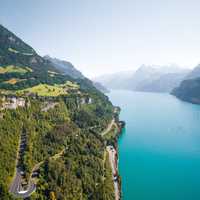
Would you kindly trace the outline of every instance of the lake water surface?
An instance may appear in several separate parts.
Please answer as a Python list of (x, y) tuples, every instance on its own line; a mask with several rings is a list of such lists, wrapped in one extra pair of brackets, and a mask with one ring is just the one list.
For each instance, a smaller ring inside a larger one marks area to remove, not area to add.
[(120, 106), (122, 110), (120, 118), (126, 121), (126, 128), (119, 140), (119, 168), (122, 179), (122, 184), (123, 200), (200, 200), (200, 106), (183, 102), (168, 94), (144, 93), (140, 92), (118, 91), (112, 91), (109, 96), (113, 104)]

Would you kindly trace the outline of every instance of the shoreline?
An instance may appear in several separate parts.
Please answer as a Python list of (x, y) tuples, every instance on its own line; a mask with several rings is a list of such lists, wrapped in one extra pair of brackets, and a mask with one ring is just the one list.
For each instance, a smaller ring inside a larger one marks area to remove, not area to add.
[(106, 147), (106, 149), (109, 155), (109, 159), (112, 171), (112, 175), (114, 187), (115, 193), (115, 200), (120, 200), (122, 195), (121, 188), (121, 178), (118, 169), (118, 139), (121, 134), (123, 129), (125, 126), (125, 122), (119, 120), (119, 114), (121, 109), (119, 107), (115, 107), (114, 118), (114, 122), (117, 126), (118, 132), (117, 130), (117, 135), (115, 136), (115, 140), (113, 144), (108, 144)]
[(119, 184), (118, 178), (119, 178), (118, 172), (118, 168), (117, 153), (116, 149), (112, 146), (111, 147), (110, 145), (106, 147), (109, 157), (109, 161), (111, 166), (112, 171), (112, 175), (114, 187), (115, 195), (115, 200), (119, 200), (121, 199), (121, 195), (120, 188), (121, 188)]

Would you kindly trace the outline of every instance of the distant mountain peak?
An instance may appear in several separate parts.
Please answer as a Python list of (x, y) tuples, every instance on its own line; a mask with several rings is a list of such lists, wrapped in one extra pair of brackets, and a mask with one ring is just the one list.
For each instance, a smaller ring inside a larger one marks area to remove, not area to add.
[(136, 71), (128, 72), (128, 74), (123, 74), (125, 73), (121, 72), (117, 74), (106, 75), (99, 77), (98, 77), (94, 80), (97, 81), (104, 85), (108, 88), (113, 89), (124, 89), (140, 91), (162, 92), (169, 92), (180, 83), (183, 79), (189, 72), (189, 70), (184, 69), (175, 64), (166, 65), (162, 66), (156, 65), (150, 65), (142, 64)]

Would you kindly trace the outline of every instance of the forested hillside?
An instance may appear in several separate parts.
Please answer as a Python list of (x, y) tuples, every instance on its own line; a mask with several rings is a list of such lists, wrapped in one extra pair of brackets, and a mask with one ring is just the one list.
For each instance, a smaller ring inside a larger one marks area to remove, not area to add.
[[(37, 185), (36, 190), (29, 199), (40, 199), (77, 200), (114, 199), (114, 191), (111, 171), (106, 154), (106, 140), (100, 134), (108, 125), (113, 118), (114, 113), (114, 109), (107, 97), (96, 89), (91, 81), (85, 78), (75, 79), (62, 73), (57, 69), (48, 61), (39, 56), (33, 49), (12, 33), (0, 25), (0, 200), (14, 199), (14, 195), (9, 193), (9, 188), (13, 181), (17, 169), (22, 175), (22, 180), (21, 187), (26, 188), (31, 182)], [(33, 176), (34, 172), (38, 175)]]

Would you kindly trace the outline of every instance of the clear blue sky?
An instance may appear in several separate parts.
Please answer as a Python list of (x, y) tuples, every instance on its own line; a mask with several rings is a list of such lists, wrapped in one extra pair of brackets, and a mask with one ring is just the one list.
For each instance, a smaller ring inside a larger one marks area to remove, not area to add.
[(0, 23), (10, 29), (36, 49), (37, 52), (42, 55), (48, 54), (52, 56), (71, 61), (75, 66), (88, 76), (95, 76), (99, 74), (109, 73), (129, 69), (133, 69), (138, 67), (142, 64), (161, 64), (176, 63), (183, 66), (194, 67), (200, 60), (200, 0), (0, 0)]

